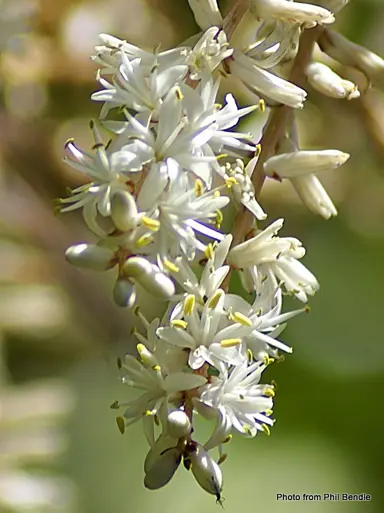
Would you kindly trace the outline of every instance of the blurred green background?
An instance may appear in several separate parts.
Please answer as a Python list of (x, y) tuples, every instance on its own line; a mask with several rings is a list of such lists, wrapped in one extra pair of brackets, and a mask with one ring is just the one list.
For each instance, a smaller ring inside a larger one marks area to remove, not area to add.
[[(123, 437), (118, 433), (109, 403), (130, 393), (117, 381), (116, 356), (132, 350), (130, 314), (115, 307), (110, 299), (113, 276), (77, 271), (64, 262), (63, 251), (73, 243), (92, 240), (78, 213), (54, 217), (52, 199), (66, 195), (66, 187), (79, 186), (82, 178), (61, 162), (64, 140), (73, 136), (80, 146), (89, 147), (88, 119), (98, 116), (99, 106), (88, 99), (97, 88), (91, 56), (99, 32), (108, 32), (150, 49), (162, 42), (163, 48), (178, 44), (197, 30), (186, 0), (35, 0), (1, 2), (0, 21), (3, 33), (26, 31), (22, 37), (1, 37), (0, 194), (0, 512), (67, 513), (144, 513), (208, 512), (219, 508), (182, 467), (168, 486), (154, 493), (143, 487), (143, 460), (148, 449), (139, 425), (131, 427)], [(349, 102), (324, 99), (310, 89), (308, 103), (300, 119), (303, 148), (338, 148), (353, 155), (341, 170), (323, 174), (322, 178), (339, 210), (339, 217), (326, 222), (306, 212), (289, 186), (268, 181), (260, 199), (271, 220), (285, 216), (285, 234), (300, 237), (309, 252), (304, 261), (320, 280), (321, 290), (310, 303), (312, 313), (292, 320), (282, 338), (294, 347), (294, 355), (268, 369), (267, 379), (278, 382), (273, 436), (246, 440), (236, 436), (228, 447), (229, 459), (223, 464), (225, 509), (229, 513), (240, 511), (334, 513), (384, 512), (383, 472), (384, 450), (384, 346), (382, 328), (384, 266), (384, 94), (370, 89), (363, 98)], [(384, 56), (382, 0), (354, 0), (340, 15), (336, 25), (347, 36)], [(276, 501), (276, 493), (371, 493), (372, 502), (320, 502)], [(17, 11), (8, 17), (7, 4)]]

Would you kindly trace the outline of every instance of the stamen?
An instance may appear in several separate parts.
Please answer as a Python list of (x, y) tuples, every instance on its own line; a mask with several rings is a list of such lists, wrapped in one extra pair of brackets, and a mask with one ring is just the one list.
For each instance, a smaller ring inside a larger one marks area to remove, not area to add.
[(237, 346), (241, 344), (242, 340), (241, 338), (232, 338), (228, 339), (225, 339), (220, 342), (220, 346), (224, 348), (233, 347)]

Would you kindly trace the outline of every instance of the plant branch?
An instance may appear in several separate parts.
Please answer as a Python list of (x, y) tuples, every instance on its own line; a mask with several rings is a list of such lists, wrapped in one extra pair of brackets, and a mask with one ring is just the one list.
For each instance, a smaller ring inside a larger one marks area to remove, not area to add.
[[(275, 154), (277, 147), (283, 136), (289, 118), (294, 112), (293, 108), (283, 105), (274, 109), (271, 115), (261, 141), (261, 151), (252, 176), (252, 181), (255, 191), (256, 198), (259, 197), (262, 188), (266, 177), (264, 171), (264, 164), (269, 157)], [(291, 70), (289, 81), (299, 86), (303, 86), (305, 82), (305, 76), (304, 71), (310, 60), (315, 42), (319, 36), (321, 28), (315, 26), (315, 28), (304, 31), (300, 39), (299, 49)], [(233, 246), (241, 243), (253, 227), (253, 215), (243, 207), (236, 215), (232, 231), (233, 235)]]

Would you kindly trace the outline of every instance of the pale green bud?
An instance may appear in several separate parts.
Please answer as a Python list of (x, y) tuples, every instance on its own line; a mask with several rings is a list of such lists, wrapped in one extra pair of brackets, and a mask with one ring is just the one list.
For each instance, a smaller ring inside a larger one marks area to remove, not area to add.
[(168, 423), (168, 431), (171, 436), (177, 438), (182, 438), (188, 436), (191, 432), (192, 427), (190, 420), (186, 414), (186, 413), (180, 410), (175, 410), (170, 413), (169, 414), (167, 419)]
[(119, 190), (114, 193), (111, 202), (111, 217), (116, 228), (122, 231), (128, 231), (134, 228), (138, 222), (138, 213), (136, 203), (134, 197), (127, 191)]
[(195, 478), (199, 485), (206, 491), (211, 494), (216, 496), (217, 500), (220, 501), (223, 484), (222, 472), (218, 464), (211, 458), (206, 450), (198, 443), (194, 443), (194, 449), (188, 452), (188, 456), (190, 464), (190, 467)]
[(151, 294), (159, 298), (168, 299), (175, 294), (175, 287), (172, 280), (160, 271), (158, 267), (152, 264), (142, 257), (131, 257), (126, 260), (123, 266), (124, 275), (135, 280), (146, 290)]
[(131, 308), (134, 306), (136, 298), (136, 290), (135, 285), (132, 281), (123, 278), (119, 278), (116, 282), (113, 291), (113, 297), (115, 302), (118, 306)]
[(320, 34), (318, 41), (321, 50), (343, 65), (352, 67), (361, 71), (370, 81), (374, 85), (380, 87), (384, 87), (384, 60), (376, 54), (365, 48), (352, 42), (340, 34), (334, 31), (328, 30)]
[(64, 254), (68, 262), (77, 267), (100, 271), (104, 271), (113, 267), (115, 264), (114, 260), (115, 252), (111, 249), (91, 244), (80, 244), (69, 247)]

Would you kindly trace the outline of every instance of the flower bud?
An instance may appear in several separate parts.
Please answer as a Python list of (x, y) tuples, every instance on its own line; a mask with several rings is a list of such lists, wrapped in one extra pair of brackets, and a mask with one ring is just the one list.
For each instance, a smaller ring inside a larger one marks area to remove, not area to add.
[(192, 449), (188, 453), (187, 457), (193, 474), (196, 480), (203, 489), (209, 493), (216, 496), (217, 500), (220, 500), (223, 483), (222, 473), (218, 464), (211, 458), (206, 450), (199, 444), (194, 442)]
[(166, 449), (149, 469), (145, 476), (144, 483), (145, 487), (151, 490), (156, 490), (166, 485), (172, 478), (180, 464), (182, 455), (181, 450), (177, 447)]
[(118, 306), (131, 308), (134, 306), (136, 298), (136, 290), (135, 285), (132, 281), (123, 278), (119, 278), (116, 282), (113, 291), (113, 297), (115, 302)]
[(68, 262), (74, 266), (99, 271), (104, 271), (113, 267), (115, 264), (114, 260), (115, 252), (109, 248), (91, 244), (80, 244), (69, 247), (64, 254)]
[(376, 54), (365, 48), (354, 43), (335, 31), (328, 30), (321, 33), (318, 42), (321, 50), (334, 59), (343, 65), (352, 67), (359, 70), (366, 75), (372, 84), (378, 87), (384, 87), (384, 60)]
[(189, 419), (185, 412), (179, 410), (175, 410), (170, 413), (169, 414), (167, 419), (168, 423), (168, 431), (171, 436), (179, 439), (188, 436), (191, 432), (192, 427)]
[(293, 178), (292, 177), (291, 182), (299, 196), (308, 209), (314, 213), (322, 216), (323, 218), (328, 219), (333, 216), (337, 216), (337, 211), (331, 199), (319, 180), (314, 174), (310, 174), (310, 175)]
[(138, 221), (138, 213), (136, 203), (134, 197), (127, 191), (119, 190), (114, 193), (111, 202), (111, 217), (116, 228), (122, 231), (128, 231), (135, 227)]
[(312, 63), (306, 68), (306, 73), (308, 81), (314, 89), (327, 96), (334, 98), (341, 99), (345, 98), (349, 100), (352, 99), (357, 98), (361, 95), (356, 85), (351, 81), (343, 79), (326, 65), (321, 63)]
[(179, 439), (167, 435), (161, 434), (156, 441), (147, 454), (144, 463), (144, 469), (145, 473), (148, 473), (150, 469), (159, 459), (163, 453), (167, 451), (176, 447)]
[(153, 295), (160, 298), (167, 299), (175, 294), (175, 287), (173, 281), (160, 271), (158, 267), (152, 264), (142, 257), (130, 257), (125, 261), (123, 268), (124, 275), (135, 280), (146, 290)]
[(267, 175), (278, 179), (298, 177), (325, 170), (337, 168), (346, 162), (350, 155), (337, 150), (331, 150), (309, 151), (298, 151), (290, 153), (283, 153), (269, 158), (264, 165), (264, 170)]

